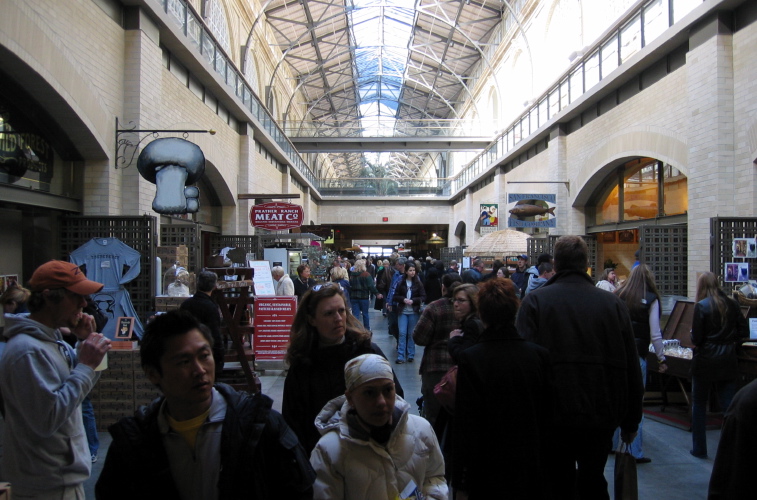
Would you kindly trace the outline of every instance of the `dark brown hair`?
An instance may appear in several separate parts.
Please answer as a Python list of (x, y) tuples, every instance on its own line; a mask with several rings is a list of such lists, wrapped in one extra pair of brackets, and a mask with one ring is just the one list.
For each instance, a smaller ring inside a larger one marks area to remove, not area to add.
[(514, 323), (515, 318), (520, 302), (517, 296), (518, 292), (514, 283), (510, 279), (504, 278), (493, 278), (479, 284), (478, 289), (477, 302), (478, 314), (485, 326), (495, 325), (499, 323)]

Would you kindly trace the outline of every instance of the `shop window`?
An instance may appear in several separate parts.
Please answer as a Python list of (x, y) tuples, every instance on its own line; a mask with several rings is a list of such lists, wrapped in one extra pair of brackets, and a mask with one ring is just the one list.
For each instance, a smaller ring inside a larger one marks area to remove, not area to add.
[(624, 177), (624, 187), (623, 220), (633, 220), (653, 218), (659, 215), (657, 161), (651, 160), (638, 166), (627, 168)]
[(687, 213), (688, 207), (688, 201), (687, 178), (677, 169), (667, 164), (663, 166), (663, 184), (664, 202), (663, 211), (664, 215), (678, 215)]
[(605, 193), (602, 197), (602, 201), (597, 205), (596, 209), (595, 224), (599, 225), (608, 223), (619, 222), (619, 188), (617, 182), (610, 182), (604, 189)]
[[(590, 203), (588, 214), (594, 213), (594, 224), (599, 225), (619, 222), (649, 219), (665, 216), (680, 215), (687, 213), (688, 205), (688, 197), (687, 178), (678, 169), (651, 158), (638, 158), (627, 163), (621, 168), (620, 173), (616, 170), (597, 191), (595, 199), (597, 203)], [(622, 199), (622, 210), (619, 209)]]

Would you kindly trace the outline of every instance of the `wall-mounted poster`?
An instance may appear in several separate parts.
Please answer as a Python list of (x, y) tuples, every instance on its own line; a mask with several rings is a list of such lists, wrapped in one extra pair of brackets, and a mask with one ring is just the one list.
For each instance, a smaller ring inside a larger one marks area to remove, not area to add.
[(725, 263), (724, 282), (749, 282), (749, 263)]
[(508, 227), (556, 227), (555, 209), (556, 195), (552, 194), (524, 194), (508, 193)]
[(479, 214), (479, 218), (476, 224), (477, 229), (479, 230), (480, 234), (484, 235), (499, 230), (498, 209), (498, 204), (480, 204)]
[(635, 241), (635, 231), (633, 230), (623, 230), (618, 233), (618, 241), (621, 243), (634, 243)]
[(734, 238), (733, 243), (733, 258), (757, 258), (757, 241), (753, 238)]

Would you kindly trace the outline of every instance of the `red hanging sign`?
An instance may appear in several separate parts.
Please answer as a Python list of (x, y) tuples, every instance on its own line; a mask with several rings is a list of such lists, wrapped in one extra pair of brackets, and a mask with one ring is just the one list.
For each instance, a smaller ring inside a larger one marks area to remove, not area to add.
[(253, 227), (269, 230), (285, 230), (299, 227), (303, 224), (304, 214), (302, 207), (294, 204), (282, 202), (271, 202), (253, 206), (250, 212), (250, 221)]

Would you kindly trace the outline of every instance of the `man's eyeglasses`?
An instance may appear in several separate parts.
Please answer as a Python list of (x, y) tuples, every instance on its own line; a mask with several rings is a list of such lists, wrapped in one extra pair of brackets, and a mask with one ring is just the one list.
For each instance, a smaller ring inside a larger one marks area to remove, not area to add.
[(338, 283), (332, 282), (327, 282), (327, 283), (315, 285), (310, 289), (314, 292), (318, 292), (322, 289), (328, 288), (334, 286), (338, 287), (341, 290), (343, 290), (342, 286)]

